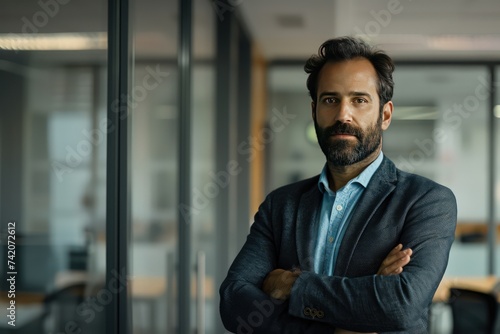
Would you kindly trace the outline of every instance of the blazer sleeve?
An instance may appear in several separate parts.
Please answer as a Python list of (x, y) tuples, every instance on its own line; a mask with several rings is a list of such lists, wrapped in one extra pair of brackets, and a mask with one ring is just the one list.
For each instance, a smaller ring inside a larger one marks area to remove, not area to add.
[(413, 249), (413, 254), (410, 262), (399, 275), (385, 276), (375, 275), (351, 278), (334, 276), (323, 276), (310, 272), (303, 272), (295, 282), (290, 298), (289, 314), (305, 319), (310, 319), (311, 312), (304, 312), (306, 308), (322, 310), (325, 316), (313, 320), (345, 329), (362, 332), (379, 332), (404, 331), (416, 325), (429, 305), (446, 269), (450, 249), (454, 238), (457, 216), (456, 199), (450, 190), (437, 184), (415, 200), (406, 215), (400, 241), (404, 246)]
[(271, 298), (261, 290), (262, 283), (269, 272), (277, 268), (277, 248), (273, 232), (271, 218), (271, 195), (269, 195), (259, 208), (246, 241), (230, 268), (227, 276), (220, 288), (220, 313), (222, 321), (226, 329), (235, 333), (325, 333), (333, 333), (335, 328), (330, 325), (296, 317), (288, 313), (289, 306), (287, 301), (281, 301)]

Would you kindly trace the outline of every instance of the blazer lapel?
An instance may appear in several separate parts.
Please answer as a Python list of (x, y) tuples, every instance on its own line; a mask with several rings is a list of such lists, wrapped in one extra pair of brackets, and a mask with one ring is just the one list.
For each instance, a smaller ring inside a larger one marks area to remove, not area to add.
[(299, 203), (296, 225), (296, 242), (297, 252), (300, 269), (306, 271), (314, 271), (314, 253), (316, 241), (316, 237), (322, 200), (322, 195), (316, 183), (313, 188), (303, 195)]
[(395, 189), (396, 179), (396, 169), (393, 163), (385, 157), (382, 163), (373, 176), (358, 203), (353, 213), (339, 249), (339, 254), (334, 271), (334, 275), (344, 276), (349, 264), (359, 239), (364, 230), (369, 223), (374, 213), (390, 193)]

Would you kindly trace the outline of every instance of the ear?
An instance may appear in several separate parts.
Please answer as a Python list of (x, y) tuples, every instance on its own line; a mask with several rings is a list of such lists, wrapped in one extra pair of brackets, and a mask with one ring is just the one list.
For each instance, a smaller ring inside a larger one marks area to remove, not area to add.
[(393, 103), (392, 101), (388, 101), (383, 107), (382, 118), (382, 122), (381, 129), (385, 131), (389, 126), (391, 122), (392, 118), (393, 108), (394, 108)]
[(313, 100), (311, 103), (311, 108), (312, 116), (313, 120), (316, 120), (316, 104)]

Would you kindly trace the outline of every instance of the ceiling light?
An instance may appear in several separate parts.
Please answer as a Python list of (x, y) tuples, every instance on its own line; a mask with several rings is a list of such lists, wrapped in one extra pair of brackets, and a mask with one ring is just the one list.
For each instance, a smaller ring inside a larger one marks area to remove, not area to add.
[(57, 51), (86, 50), (103, 50), (107, 49), (107, 32), (97, 32), (95, 33), (65, 33), (43, 34), (0, 34), (0, 49), (6, 50), (23, 51)]
[(306, 128), (306, 140), (311, 143), (316, 144), (318, 143), (314, 122), (313, 121), (309, 123)]
[(438, 117), (438, 111), (436, 107), (432, 106), (396, 106), (392, 118), (398, 120), (436, 120)]
[(487, 51), (496, 51), (500, 50), (500, 34), (478, 35), (453, 34), (433, 35), (411, 34), (380, 34), (376, 36), (366, 36), (358, 34), (358, 37), (362, 37), (371, 44), (375, 44), (384, 49), (399, 50), (407, 50), (411, 49), (426, 50), (476, 51), (478, 50)]
[(500, 105), (496, 105), (494, 108), (494, 115), (496, 118), (500, 118)]
[(484, 50), (494, 50), (492, 51), (500, 50), (500, 36), (496, 35), (439, 35), (437, 36), (429, 36), (427, 44), (430, 49), (441, 50), (467, 50), (471, 51)]

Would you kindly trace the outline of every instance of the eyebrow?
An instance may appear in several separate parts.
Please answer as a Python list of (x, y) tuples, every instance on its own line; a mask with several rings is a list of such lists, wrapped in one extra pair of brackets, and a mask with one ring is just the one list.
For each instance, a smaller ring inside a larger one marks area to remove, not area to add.
[[(352, 91), (348, 93), (348, 96), (352, 96), (356, 97), (360, 96), (367, 97), (371, 100), (373, 100), (372, 96), (368, 92), (358, 91)], [(337, 92), (333, 92), (325, 91), (326, 92), (322, 92), (319, 96), (320, 99), (325, 96), (339, 96), (341, 95)]]

